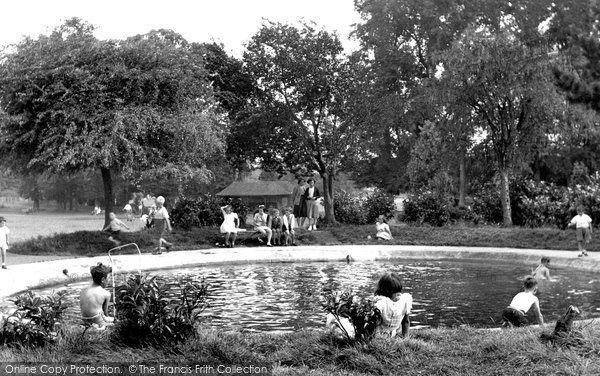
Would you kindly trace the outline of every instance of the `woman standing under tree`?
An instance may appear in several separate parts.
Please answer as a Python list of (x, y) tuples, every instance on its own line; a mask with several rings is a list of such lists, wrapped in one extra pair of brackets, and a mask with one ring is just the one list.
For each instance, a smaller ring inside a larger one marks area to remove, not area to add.
[(306, 182), (304, 178), (298, 179), (298, 184), (293, 190), (292, 194), (293, 210), (293, 214), (297, 221), (297, 225), (300, 227), (303, 227), (306, 210), (303, 210), (305, 203), (303, 196), (306, 187), (305, 184)]
[(320, 193), (318, 189), (315, 185), (315, 180), (311, 178), (307, 180), (308, 186), (303, 194), (304, 199), (306, 203), (306, 217), (308, 220), (308, 231), (316, 230), (317, 229), (318, 209), (317, 200), (321, 197)]

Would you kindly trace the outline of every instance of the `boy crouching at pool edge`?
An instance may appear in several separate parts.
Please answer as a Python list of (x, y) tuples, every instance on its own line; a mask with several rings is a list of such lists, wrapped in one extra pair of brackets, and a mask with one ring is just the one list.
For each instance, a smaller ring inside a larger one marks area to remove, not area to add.
[(515, 295), (509, 306), (502, 311), (503, 326), (513, 327), (514, 326), (519, 327), (528, 325), (529, 323), (526, 317), (526, 314), (532, 306), (537, 317), (538, 323), (542, 328), (544, 325), (543, 317), (540, 310), (539, 301), (535, 294), (537, 291), (538, 283), (535, 277), (531, 276), (525, 278), (523, 285), (525, 290)]
[(108, 305), (112, 294), (104, 288), (107, 278), (108, 273), (112, 272), (112, 267), (104, 266), (101, 262), (97, 265), (90, 268), (92, 279), (92, 283), (81, 291), (80, 298), (80, 303), (81, 317), (85, 324), (90, 325), (99, 330), (105, 330), (107, 325), (112, 325), (114, 318), (108, 316)]

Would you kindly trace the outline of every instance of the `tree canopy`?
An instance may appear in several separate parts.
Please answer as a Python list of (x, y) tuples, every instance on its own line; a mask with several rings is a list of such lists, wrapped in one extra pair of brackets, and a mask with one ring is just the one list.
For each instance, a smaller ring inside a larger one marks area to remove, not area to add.
[(200, 56), (193, 53), (188, 44), (180, 35), (168, 30), (159, 30), (120, 41), (106, 41), (95, 39), (92, 26), (74, 19), (66, 22), (47, 36), (41, 36), (37, 39), (28, 38), (16, 46), (16, 51), (5, 56), (0, 68), (0, 104), (3, 110), (1, 151), (5, 155), (16, 156), (26, 161), (28, 169), (49, 169), (56, 172), (80, 171), (86, 169), (99, 169), (102, 173), (105, 190), (106, 212), (112, 211), (113, 199), (111, 173), (120, 172), (133, 176), (141, 172), (174, 163), (179, 167), (201, 169), (209, 158), (223, 149), (223, 127), (212, 98), (212, 93)]

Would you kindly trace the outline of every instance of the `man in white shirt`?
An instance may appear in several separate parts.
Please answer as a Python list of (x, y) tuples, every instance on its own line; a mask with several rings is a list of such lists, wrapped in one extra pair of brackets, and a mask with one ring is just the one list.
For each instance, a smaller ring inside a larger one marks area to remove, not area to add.
[(575, 226), (577, 232), (577, 236), (578, 248), (580, 252), (578, 257), (589, 256), (585, 248), (584, 241), (586, 245), (591, 241), (592, 225), (592, 219), (588, 215), (584, 213), (584, 209), (583, 206), (578, 206), (577, 211), (578, 214), (570, 221), (568, 227), (572, 227)]

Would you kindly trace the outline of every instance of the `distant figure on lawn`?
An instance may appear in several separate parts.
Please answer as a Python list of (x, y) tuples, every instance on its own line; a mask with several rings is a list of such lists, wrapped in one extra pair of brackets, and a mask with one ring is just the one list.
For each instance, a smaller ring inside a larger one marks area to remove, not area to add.
[(378, 325), (377, 329), (377, 333), (387, 335), (394, 337), (400, 328), (402, 337), (408, 336), (410, 324), (410, 320), (409, 315), (412, 309), (413, 299), (409, 293), (402, 293), (403, 286), (400, 277), (395, 273), (386, 273), (379, 279), (375, 293), (375, 306), (380, 310), (381, 316), (381, 321)]
[(578, 248), (580, 252), (577, 257), (588, 256), (586, 245), (590, 243), (592, 231), (592, 219), (588, 215), (584, 213), (584, 207), (580, 205), (577, 208), (577, 215), (573, 217), (568, 226), (569, 227), (575, 226), (576, 230), (576, 236), (578, 244)]
[(164, 207), (165, 199), (162, 195), (156, 198), (156, 210), (153, 216), (153, 228), (158, 237), (158, 245), (156, 249), (153, 253), (162, 254), (162, 248), (164, 244), (167, 251), (172, 247), (172, 243), (168, 242), (165, 238), (167, 234), (172, 231), (172, 227), (169, 218), (169, 214), (166, 208)]
[(389, 240), (393, 239), (393, 237), (389, 226), (386, 221), (384, 216), (382, 215), (381, 215), (377, 217), (376, 224), (376, 233), (375, 238), (385, 240)]
[(306, 216), (308, 219), (308, 231), (317, 230), (317, 222), (319, 215), (317, 200), (321, 197), (320, 193), (318, 189), (315, 185), (315, 180), (311, 178), (307, 180), (308, 186), (303, 194), (306, 204)]
[(0, 217), (0, 249), (2, 264), (1, 269), (7, 269), (6, 264), (6, 255), (9, 245), (9, 237), (10, 231), (6, 224), (6, 220), (4, 217)]
[(110, 292), (103, 288), (106, 283), (108, 273), (112, 273), (112, 268), (104, 265), (98, 262), (98, 265), (90, 268), (92, 279), (92, 283), (81, 291), (80, 298), (80, 307), (82, 320), (95, 328), (101, 330), (105, 329), (107, 325), (111, 325), (114, 321), (114, 318), (108, 316), (108, 306), (111, 296)]
[(295, 217), (293, 213), (292, 214), (293, 210), (290, 206), (285, 209), (285, 213), (283, 217), (283, 222), (282, 231), (285, 236), (285, 244), (286, 246), (290, 244), (295, 246), (295, 227), (294, 220), (295, 222)]
[(546, 257), (542, 257), (540, 265), (533, 271), (533, 277), (537, 280), (551, 280), (550, 275), (549, 269), (548, 267), (550, 262), (550, 258)]
[(101, 214), (102, 210), (101, 209), (97, 204), (92, 211), (91, 214), (93, 215), (97, 215)]
[(126, 224), (119, 220), (114, 213), (115, 212), (110, 212), (109, 215), (110, 221), (101, 231), (106, 231), (110, 234), (108, 239), (115, 244), (116, 247), (120, 246), (121, 242), (120, 237), (121, 227), (129, 228)]
[[(268, 216), (264, 211), (265, 205), (258, 205), (258, 212), (254, 216), (254, 230), (260, 232), (262, 235), (267, 237), (267, 246), (272, 247), (271, 241), (272, 235), (272, 231), (268, 224), (268, 220), (269, 220)], [(262, 241), (259, 236), (259, 241), (262, 242)]]
[(127, 221), (131, 222), (132, 220), (133, 222), (133, 206), (132, 208), (133, 201), (129, 201), (124, 207), (123, 210), (126, 214)]
[[(232, 211), (232, 207), (229, 205), (221, 207), (224, 218), (222, 225), (220, 227), (220, 232), (225, 235), (225, 243), (226, 247), (234, 247), (237, 236), (237, 232), (240, 231), (239, 226), (240, 221), (238, 215)], [(230, 237), (233, 239), (230, 242)]]
[(538, 288), (538, 282), (534, 277), (530, 276), (525, 278), (523, 285), (524, 287), (524, 291), (517, 294), (512, 300), (509, 306), (502, 311), (503, 326), (516, 327), (525, 326), (529, 324), (526, 314), (532, 306), (537, 317), (538, 322), (540, 326), (544, 325), (543, 317), (540, 310), (539, 301), (535, 294)]

